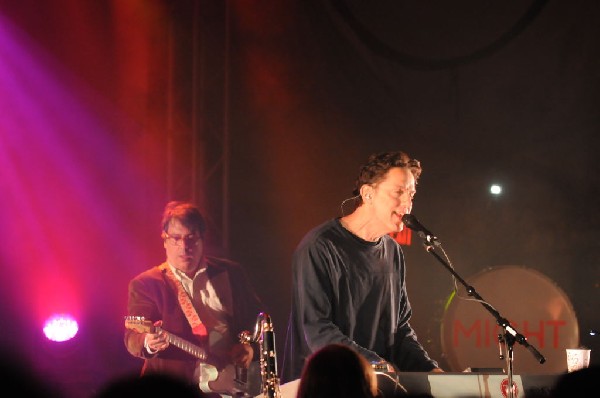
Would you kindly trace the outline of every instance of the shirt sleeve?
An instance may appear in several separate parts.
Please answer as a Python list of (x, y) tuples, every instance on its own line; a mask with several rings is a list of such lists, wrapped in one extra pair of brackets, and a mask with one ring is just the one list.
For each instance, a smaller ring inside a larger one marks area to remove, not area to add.
[(401, 371), (421, 371), (428, 372), (435, 368), (439, 367), (438, 363), (434, 360), (430, 358), (427, 352), (417, 339), (417, 335), (408, 322), (407, 322), (397, 329), (395, 339), (395, 343), (393, 355), (393, 364)]
[(438, 367), (438, 363), (430, 358), (427, 352), (418, 340), (417, 335), (409, 322), (412, 315), (412, 310), (408, 296), (405, 283), (405, 275), (406, 271), (403, 254), (400, 257), (400, 268), (398, 286), (399, 296), (399, 304), (398, 302), (399, 313), (396, 327), (396, 331), (393, 338), (392, 363), (401, 371), (430, 371), (434, 368)]
[[(157, 316), (158, 311), (151, 298), (147, 295), (147, 291), (142, 280), (136, 278), (130, 281), (128, 289), (128, 314), (132, 316), (143, 317), (148, 320), (154, 320)], [(145, 347), (145, 333), (141, 333), (132, 329), (126, 328), (124, 335), (124, 342), (127, 349), (133, 356), (143, 358), (153, 357), (156, 353), (150, 353)]]

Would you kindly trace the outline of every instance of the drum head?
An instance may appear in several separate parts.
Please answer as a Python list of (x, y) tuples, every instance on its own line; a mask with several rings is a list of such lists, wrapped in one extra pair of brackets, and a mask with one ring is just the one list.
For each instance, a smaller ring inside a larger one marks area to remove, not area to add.
[[(516, 342), (513, 347), (513, 373), (518, 374), (544, 374), (566, 372), (566, 358), (565, 349), (579, 346), (579, 328), (577, 319), (571, 303), (565, 293), (552, 281), (540, 272), (520, 266), (501, 266), (488, 269), (467, 280), (467, 284), (473, 287), (479, 295), (497, 310), (501, 316), (507, 319), (516, 331), (524, 335), (528, 343), (537, 349), (547, 360), (542, 365), (526, 347)], [(507, 359), (500, 359), (498, 335), (505, 332), (498, 326), (493, 315), (478, 302), (457, 297), (468, 297), (464, 287), (459, 283), (459, 295), (451, 294), (446, 303), (441, 328), (441, 341), (443, 352), (452, 371), (462, 371), (468, 368), (501, 368), (507, 370)], [(506, 349), (503, 345), (503, 352), (506, 357)]]

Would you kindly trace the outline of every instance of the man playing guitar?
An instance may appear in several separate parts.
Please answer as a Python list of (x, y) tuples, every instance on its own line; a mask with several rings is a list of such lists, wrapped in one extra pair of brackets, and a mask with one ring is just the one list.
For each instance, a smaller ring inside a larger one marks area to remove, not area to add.
[(128, 351), (134, 356), (144, 359), (141, 373), (168, 373), (200, 386), (204, 391), (216, 397), (221, 396), (219, 391), (213, 391), (206, 379), (215, 379), (212, 370), (230, 372), (231, 368), (247, 369), (258, 356), (251, 345), (241, 343), (237, 337), (240, 332), (253, 328), (257, 314), (263, 310), (262, 303), (252, 288), (244, 270), (240, 265), (229, 260), (205, 255), (204, 244), (206, 225), (204, 218), (197, 207), (188, 202), (171, 202), (166, 205), (162, 220), (162, 237), (166, 255), (166, 261), (137, 275), (128, 284), (128, 311), (124, 341)]

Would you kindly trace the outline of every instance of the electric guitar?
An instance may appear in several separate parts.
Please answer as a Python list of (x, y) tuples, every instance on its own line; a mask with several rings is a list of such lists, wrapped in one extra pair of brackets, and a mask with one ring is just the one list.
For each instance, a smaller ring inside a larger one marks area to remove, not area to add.
[(213, 365), (207, 362), (208, 355), (203, 348), (184, 339), (157, 326), (151, 321), (139, 316), (125, 316), (125, 328), (133, 330), (143, 333), (155, 333), (166, 332), (169, 343), (191, 355), (199, 360), (197, 368), (195, 373), (198, 377), (198, 381), (199, 387), (203, 392), (225, 394), (233, 396), (237, 396), (248, 392), (248, 376), (249, 370), (229, 364), (220, 371)]

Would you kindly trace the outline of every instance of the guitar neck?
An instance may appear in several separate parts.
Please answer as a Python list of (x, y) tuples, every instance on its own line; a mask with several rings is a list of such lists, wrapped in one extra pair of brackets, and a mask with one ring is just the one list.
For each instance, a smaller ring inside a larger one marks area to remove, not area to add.
[(167, 332), (168, 338), (169, 343), (175, 346), (201, 360), (204, 361), (207, 359), (206, 351), (202, 348), (190, 342), (171, 333)]
[(165, 330), (158, 326), (155, 326), (150, 320), (146, 320), (144, 317), (128, 316), (125, 319), (125, 324), (126, 328), (135, 330), (142, 333), (155, 333), (166, 332), (168, 337), (168, 342), (173, 345), (202, 361), (206, 361), (207, 357), (207, 353), (204, 349)]

